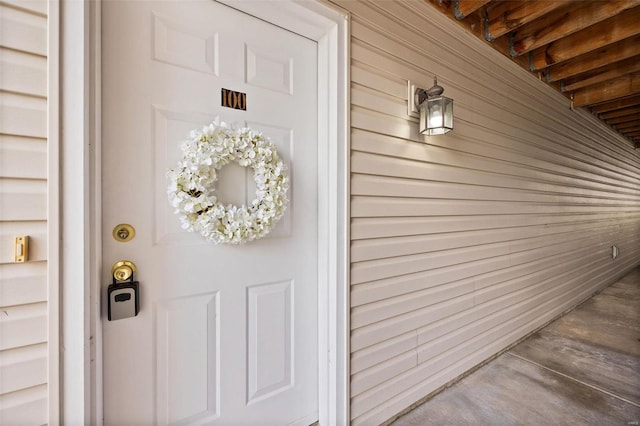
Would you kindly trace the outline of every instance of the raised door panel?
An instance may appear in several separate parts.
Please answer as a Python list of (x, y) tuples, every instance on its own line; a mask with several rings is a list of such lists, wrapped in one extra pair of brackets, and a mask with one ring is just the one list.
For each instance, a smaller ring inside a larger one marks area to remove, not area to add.
[(287, 389), (293, 385), (294, 374), (293, 361), (293, 337), (292, 330), (294, 321), (292, 304), (293, 282), (288, 280), (281, 282), (252, 286), (247, 289), (248, 310), (248, 359), (247, 384), (248, 405), (255, 402)]
[(160, 302), (157, 307), (156, 325), (157, 359), (157, 419), (162, 424), (170, 424), (181, 422), (209, 421), (219, 416), (219, 345), (217, 337), (219, 333), (219, 323), (217, 319), (218, 306), (218, 298), (216, 293), (207, 294)]

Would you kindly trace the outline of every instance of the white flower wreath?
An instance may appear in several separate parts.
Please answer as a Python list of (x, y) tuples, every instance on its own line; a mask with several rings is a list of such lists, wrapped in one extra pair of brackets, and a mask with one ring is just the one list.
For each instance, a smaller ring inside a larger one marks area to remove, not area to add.
[[(275, 145), (260, 133), (247, 128), (233, 130), (224, 123), (217, 120), (199, 130), (191, 131), (190, 138), (182, 142), (183, 157), (175, 169), (169, 170), (168, 175), (169, 182), (168, 191), (169, 200), (179, 216), (183, 228), (190, 232), (198, 231), (208, 240), (218, 244), (223, 243), (240, 244), (266, 236), (283, 215), (287, 204), (288, 179), (284, 163), (278, 156)], [(221, 205), (214, 194), (217, 177), (216, 171), (232, 161), (236, 161), (242, 166), (249, 166), (253, 168), (256, 185), (256, 197), (249, 206)]]

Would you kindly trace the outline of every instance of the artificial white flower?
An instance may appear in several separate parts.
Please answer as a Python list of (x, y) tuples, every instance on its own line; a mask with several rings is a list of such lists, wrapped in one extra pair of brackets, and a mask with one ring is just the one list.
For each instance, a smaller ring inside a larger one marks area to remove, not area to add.
[[(288, 178), (285, 165), (277, 154), (275, 145), (260, 133), (248, 128), (243, 128), (236, 131), (229, 128), (226, 123), (215, 121), (199, 130), (191, 130), (189, 139), (181, 143), (183, 157), (176, 168), (168, 171), (168, 198), (182, 224), (182, 228), (190, 232), (200, 232), (206, 239), (218, 244), (223, 243), (240, 244), (266, 236), (284, 213), (287, 204)], [(247, 206), (222, 205), (213, 194), (218, 170), (231, 161), (237, 161), (240, 165), (251, 167), (254, 171), (254, 179), (256, 183), (256, 199)]]

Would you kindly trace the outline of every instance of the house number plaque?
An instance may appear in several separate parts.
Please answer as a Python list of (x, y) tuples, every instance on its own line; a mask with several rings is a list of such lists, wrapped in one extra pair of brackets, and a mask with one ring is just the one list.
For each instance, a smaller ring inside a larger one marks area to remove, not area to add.
[(246, 93), (238, 92), (223, 88), (221, 90), (221, 106), (234, 109), (245, 110), (246, 112)]

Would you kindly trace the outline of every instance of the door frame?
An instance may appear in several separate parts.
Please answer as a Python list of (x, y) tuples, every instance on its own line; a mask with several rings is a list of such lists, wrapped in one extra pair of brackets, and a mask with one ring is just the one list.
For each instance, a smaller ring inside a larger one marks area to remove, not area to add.
[[(101, 41), (101, 0), (86, 2), (60, 0), (61, 23), (59, 32), (60, 50), (59, 66), (60, 80), (60, 191), (60, 249), (61, 353), (60, 423), (81, 423), (102, 424), (102, 322), (104, 318), (99, 309), (102, 289), (101, 240)], [(333, 5), (312, 1), (299, 2), (292, 0), (271, 2), (239, 0), (217, 1), (318, 42), (318, 143), (319, 173), (318, 251), (319, 419), (321, 425), (349, 424), (349, 177), (349, 14)], [(53, 271), (49, 278), (57, 278)]]

